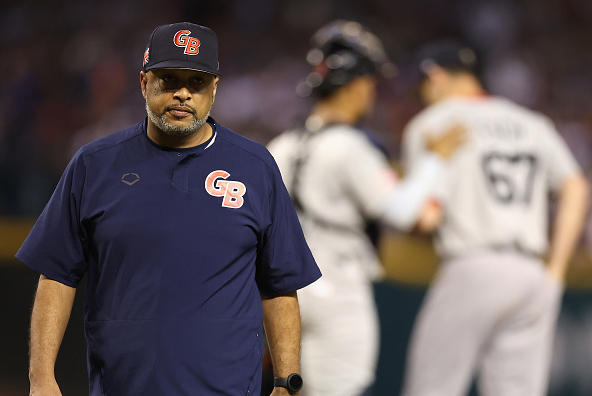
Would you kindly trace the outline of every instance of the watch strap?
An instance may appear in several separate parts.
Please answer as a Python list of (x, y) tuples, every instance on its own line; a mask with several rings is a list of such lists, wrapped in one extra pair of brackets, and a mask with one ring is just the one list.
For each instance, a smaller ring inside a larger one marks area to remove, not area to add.
[(288, 389), (289, 392), (297, 392), (301, 389), (303, 384), (302, 377), (297, 373), (293, 373), (286, 377), (274, 377), (274, 387), (282, 387)]
[(288, 388), (288, 378), (286, 377), (274, 377), (274, 387), (279, 387)]

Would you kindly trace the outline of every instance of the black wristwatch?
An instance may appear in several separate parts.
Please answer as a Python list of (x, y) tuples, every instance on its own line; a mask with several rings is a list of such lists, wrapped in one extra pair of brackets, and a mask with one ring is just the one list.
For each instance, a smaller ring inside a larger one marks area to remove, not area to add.
[(297, 373), (293, 373), (286, 377), (282, 378), (276, 377), (274, 379), (274, 387), (282, 387), (286, 388), (290, 392), (296, 392), (300, 391), (303, 385), (303, 381), (301, 376)]

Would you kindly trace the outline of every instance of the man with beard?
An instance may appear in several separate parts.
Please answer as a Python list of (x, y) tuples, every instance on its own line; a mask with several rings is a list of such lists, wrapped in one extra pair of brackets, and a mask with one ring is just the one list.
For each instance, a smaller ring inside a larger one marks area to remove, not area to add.
[(265, 148), (225, 128), (209, 117), (219, 79), (217, 38), (212, 30), (186, 22), (157, 27), (150, 38), (139, 77), (148, 115), (147, 120), (82, 147), (69, 164), (55, 192), (16, 257), (41, 274), (31, 318), (30, 371), (31, 395), (61, 395), (53, 370), (79, 282), (87, 275), (85, 326), (90, 395), (260, 395), (263, 325), (277, 378), (273, 396), (296, 394), (302, 385), (299, 373), (300, 317), (296, 291), (316, 280), (321, 275), (307, 246), (295, 212), (275, 162)]

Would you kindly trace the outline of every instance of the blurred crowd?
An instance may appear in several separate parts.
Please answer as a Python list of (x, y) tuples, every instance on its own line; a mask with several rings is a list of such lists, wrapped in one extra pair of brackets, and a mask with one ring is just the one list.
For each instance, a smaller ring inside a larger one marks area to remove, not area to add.
[[(419, 110), (408, 60), (413, 48), (429, 40), (442, 37), (460, 37), (481, 53), (484, 81), (491, 93), (503, 95), (546, 114), (552, 118), (588, 174), (592, 176), (592, 47), (592, 2), (585, 0), (228, 0), (207, 1), (107, 0), (101, 2), (64, 0), (29, 0), (25, 1), (4, 1), (0, 14), (0, 72), (4, 77), (0, 86), (0, 216), (36, 217), (41, 211), (72, 154), (83, 144), (142, 120), (145, 112), (139, 85), (139, 72), (147, 38), (154, 27), (161, 24), (185, 20), (211, 27), (219, 35), (222, 78), (213, 115), (218, 121), (244, 135), (262, 143), (298, 122), (308, 110), (309, 101), (296, 95), (295, 87), (308, 71), (305, 59), (309, 37), (318, 27), (332, 19), (354, 19), (368, 26), (382, 38), (392, 59), (398, 67), (398, 76), (381, 82), (376, 112), (367, 121), (368, 126), (381, 134), (396, 160), (403, 125)], [(592, 250), (592, 224), (590, 220), (586, 235)]]

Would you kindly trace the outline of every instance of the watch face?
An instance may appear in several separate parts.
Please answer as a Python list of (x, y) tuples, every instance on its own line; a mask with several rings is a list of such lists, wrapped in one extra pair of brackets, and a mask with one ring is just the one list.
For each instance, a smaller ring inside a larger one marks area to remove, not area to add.
[(301, 376), (297, 374), (293, 374), (288, 377), (288, 389), (292, 391), (298, 391), (302, 388), (303, 384), (303, 381)]

